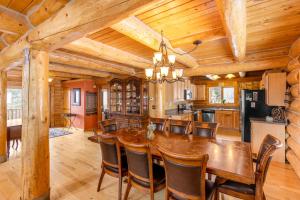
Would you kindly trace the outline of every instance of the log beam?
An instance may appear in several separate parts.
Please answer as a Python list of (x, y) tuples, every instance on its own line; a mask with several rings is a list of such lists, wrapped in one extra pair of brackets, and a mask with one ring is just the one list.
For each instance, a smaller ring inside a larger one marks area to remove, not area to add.
[(105, 78), (110, 76), (110, 74), (106, 72), (102, 72), (95, 70), (81, 68), (67, 65), (64, 65), (56, 63), (50, 63), (49, 68), (49, 70), (57, 72), (61, 72), (72, 73), (76, 72), (78, 74), (87, 75), (97, 77), (101, 77)]
[[(150, 48), (156, 51), (158, 51), (161, 40), (161, 34), (155, 31), (150, 27), (145, 24), (137, 18), (133, 16), (132, 16), (113, 25), (110, 27), (117, 31)], [(179, 62), (188, 67), (197, 67), (198, 65), (196, 59), (191, 56), (187, 54), (183, 55), (180, 55), (176, 54), (176, 58)], [(180, 53), (180, 54), (185, 53), (184, 51), (178, 48), (174, 49), (171, 44), (167, 38), (163, 38), (167, 46), (174, 51)]]
[(223, 25), (225, 29), (226, 34), (228, 38), (231, 49), (235, 60), (239, 61), (243, 61), (246, 55), (246, 33), (247, 35), (246, 28), (247, 21), (246, 16), (246, 0), (216, 0), (217, 6), (219, 10)]
[(8, 33), (9, 34), (16, 35), (20, 36), (27, 32), (27, 30), (31, 27), (27, 20), (25, 16), (4, 6), (0, 6), (0, 32)]
[(33, 200), (37, 199), (42, 200), (46, 200), (50, 199), (50, 182), (49, 143), (49, 109), (48, 94), (49, 90), (48, 81), (48, 68), (49, 60), (48, 53), (43, 51), (25, 49), (25, 61), (23, 69), (23, 98), (22, 133), (22, 192), (21, 196), (23, 200)]
[(110, 61), (112, 61), (130, 66), (145, 69), (145, 68), (149, 68), (152, 64), (149, 60), (139, 57), (135, 55), (121, 50), (99, 42), (93, 40), (88, 38), (82, 38), (80, 39), (75, 41), (71, 43), (64, 46), (64, 49), (81, 54), (83, 54)]
[(264, 60), (253, 61), (249, 61), (241, 63), (218, 64), (210, 65), (202, 65), (196, 68), (190, 68), (185, 70), (185, 76), (200, 76), (210, 74), (220, 74), (237, 73), (241, 71), (255, 71), (271, 69), (277, 68), (286, 67), (287, 63), (288, 63), (289, 59), (288, 57), (283, 57), (279, 58), (276, 58)]
[(101, 60), (87, 57), (76, 54), (73, 54), (61, 51), (50, 52), (50, 62), (57, 63), (74, 66), (90, 69), (94, 70), (98, 70), (108, 72), (119, 74), (131, 75), (135, 75), (135, 73), (136, 73), (134, 69), (129, 67), (122, 64), (118, 64), (118, 63)]
[(7, 94), (7, 73), (3, 71), (0, 71), (0, 116), (1, 114), (0, 119), (0, 163), (2, 163), (6, 161), (7, 159), (7, 106), (6, 102)]
[(158, 2), (160, 0), (109, 0), (105, 1), (91, 0), (72, 0), (65, 7), (60, 10), (52, 17), (48, 19), (27, 33), (27, 35), (21, 38), (0, 54), (0, 70), (6, 67), (10, 62), (23, 57), (23, 50), (31, 45), (34, 49), (38, 49), (51, 51), (59, 48), (66, 44), (83, 37), (88, 33), (93, 32), (93, 31), (106, 28), (122, 20), (135, 13), (139, 9), (152, 3)]

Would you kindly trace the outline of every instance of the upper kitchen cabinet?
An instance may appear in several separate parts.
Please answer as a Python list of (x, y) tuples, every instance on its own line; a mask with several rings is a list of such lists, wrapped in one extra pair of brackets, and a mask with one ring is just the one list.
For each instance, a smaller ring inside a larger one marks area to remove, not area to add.
[(197, 95), (195, 100), (206, 100), (206, 85), (196, 85), (197, 91)]
[(270, 72), (263, 75), (263, 84), (265, 88), (265, 103), (270, 106), (282, 106), (286, 105), (284, 103), (286, 88), (286, 73), (284, 72)]

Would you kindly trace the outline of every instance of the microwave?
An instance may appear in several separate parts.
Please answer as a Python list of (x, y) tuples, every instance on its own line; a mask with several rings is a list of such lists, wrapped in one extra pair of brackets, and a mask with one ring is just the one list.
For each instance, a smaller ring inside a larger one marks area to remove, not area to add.
[(185, 89), (184, 92), (184, 100), (192, 100), (192, 91), (187, 89)]

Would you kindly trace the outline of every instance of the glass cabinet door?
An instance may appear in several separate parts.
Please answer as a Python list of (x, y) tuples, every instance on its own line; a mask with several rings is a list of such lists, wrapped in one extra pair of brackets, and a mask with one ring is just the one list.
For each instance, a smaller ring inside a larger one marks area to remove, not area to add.
[(148, 83), (144, 83), (143, 86), (143, 114), (146, 115), (148, 114), (149, 110), (149, 85)]
[(141, 81), (134, 79), (129, 79), (126, 83), (125, 98), (126, 96), (126, 114), (141, 114)]
[(111, 112), (117, 112), (121, 113), (122, 111), (122, 100), (123, 96), (122, 89), (122, 82), (118, 80), (116, 80), (111, 82), (110, 95), (110, 108)]

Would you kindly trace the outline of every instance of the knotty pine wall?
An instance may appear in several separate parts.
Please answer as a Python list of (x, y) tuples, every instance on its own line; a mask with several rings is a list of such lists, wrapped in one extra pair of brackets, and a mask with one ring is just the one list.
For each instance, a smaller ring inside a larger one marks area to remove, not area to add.
[(63, 127), (64, 125), (64, 119), (62, 115), (63, 113), (63, 97), (64, 99), (63, 92), (62, 84), (61, 80), (56, 80), (54, 79), (49, 85), (49, 91), (50, 97), (49, 95), (50, 113), (50, 127)]

